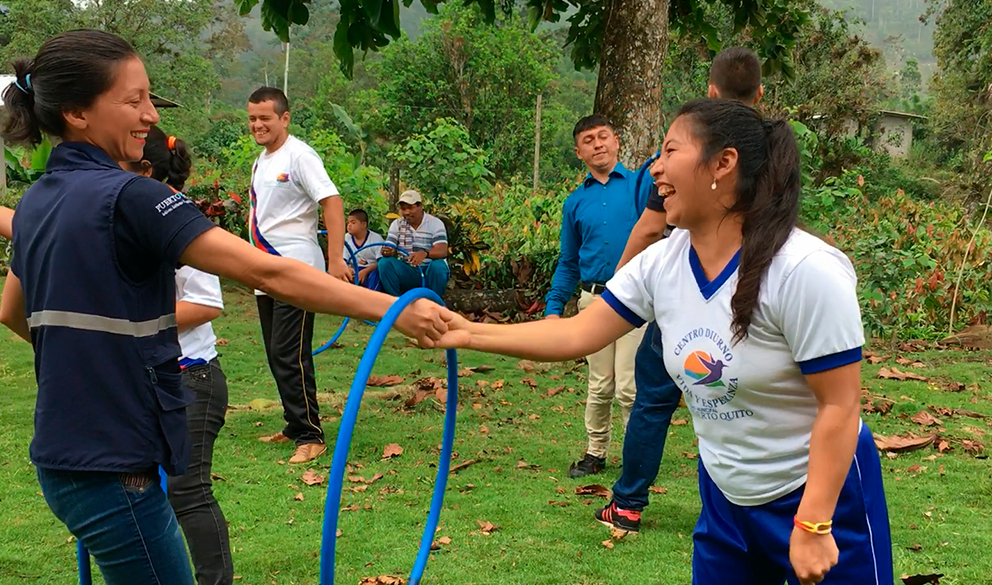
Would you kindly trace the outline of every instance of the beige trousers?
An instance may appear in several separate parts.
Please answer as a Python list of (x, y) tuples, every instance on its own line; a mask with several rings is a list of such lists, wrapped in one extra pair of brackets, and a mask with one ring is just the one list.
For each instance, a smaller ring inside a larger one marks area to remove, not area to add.
[[(585, 422), (588, 438), (587, 452), (595, 457), (605, 458), (611, 441), (612, 429), (612, 404), (615, 396), (620, 406), (622, 423), (626, 427), (634, 401), (636, 392), (634, 373), (635, 356), (643, 335), (645, 327), (632, 331), (594, 354), (587, 356), (588, 366), (588, 392), (585, 411)], [(588, 307), (597, 296), (583, 290), (577, 304), (580, 311)]]

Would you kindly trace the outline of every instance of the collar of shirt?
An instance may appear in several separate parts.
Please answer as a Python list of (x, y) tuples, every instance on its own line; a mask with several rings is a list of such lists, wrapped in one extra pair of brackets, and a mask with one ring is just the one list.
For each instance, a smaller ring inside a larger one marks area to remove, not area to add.
[[(608, 176), (607, 184), (614, 178), (626, 179), (628, 174), (627, 170), (621, 162), (618, 162)], [(591, 173), (588, 172), (583, 182), (583, 187), (589, 187), (599, 183), (598, 180), (593, 177)]]
[(57, 145), (51, 152), (47, 165), (47, 171), (64, 170), (87, 170), (111, 168), (122, 170), (117, 162), (113, 161), (107, 153), (98, 147), (87, 143), (77, 142), (68, 142)]

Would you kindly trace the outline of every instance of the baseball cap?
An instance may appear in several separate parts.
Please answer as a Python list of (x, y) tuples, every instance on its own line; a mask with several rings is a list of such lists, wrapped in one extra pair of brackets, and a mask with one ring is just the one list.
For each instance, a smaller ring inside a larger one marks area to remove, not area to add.
[(408, 204), (413, 205), (418, 203), (422, 203), (422, 198), (420, 193), (415, 190), (408, 190), (403, 192), (400, 196), (398, 200), (399, 202)]

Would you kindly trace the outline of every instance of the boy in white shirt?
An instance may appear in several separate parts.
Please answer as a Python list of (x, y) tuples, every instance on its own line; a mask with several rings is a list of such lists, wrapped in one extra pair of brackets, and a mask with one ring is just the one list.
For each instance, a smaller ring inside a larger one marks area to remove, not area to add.
[[(325, 269), (325, 260), (317, 241), (318, 212), (322, 209), (327, 229), (327, 273), (350, 282), (353, 276), (343, 257), (344, 213), (338, 190), (327, 174), (320, 158), (311, 147), (289, 134), (290, 113), (288, 100), (281, 90), (265, 86), (251, 94), (247, 107), (251, 131), (257, 143), (265, 148), (252, 168), (250, 224), (251, 241), (258, 248), (271, 254), (293, 258), (319, 269)], [(312, 352), (314, 314), (281, 302), (256, 290), (256, 297), (264, 343), (269, 364), (282, 401), (286, 425), (282, 431), (259, 438), (264, 442), (278, 443), (295, 442), (296, 450), (289, 463), (302, 463), (311, 461), (326, 451), (323, 432), (320, 424)]]
[(349, 213), (346, 223), (346, 231), (343, 257), (350, 262), (351, 256), (354, 252), (356, 262), (359, 268), (358, 277), (360, 284), (372, 290), (382, 290), (377, 269), (377, 265), (382, 253), (382, 246), (377, 246), (361, 249), (365, 246), (384, 242), (384, 238), (379, 234), (368, 229), (368, 213), (362, 209), (355, 209)]
[(870, 432), (860, 419), (860, 364), (864, 339), (853, 267), (843, 253), (795, 227), (798, 215), (800, 178), (798, 146), (786, 121), (764, 122), (756, 111), (736, 101), (713, 99), (686, 103), (667, 133), (661, 156), (651, 169), (670, 223), (679, 229), (628, 263), (608, 282), (603, 296), (574, 318), (509, 325), (471, 323), (456, 314), (449, 315), (449, 330), (438, 344), (550, 361), (571, 359), (595, 351), (653, 318), (663, 334), (664, 367), (684, 392), (699, 440), (699, 479), (702, 510), (693, 536), (693, 585), (778, 585), (787, 580), (790, 585), (879, 585), (893, 582), (891, 541), (880, 463)]

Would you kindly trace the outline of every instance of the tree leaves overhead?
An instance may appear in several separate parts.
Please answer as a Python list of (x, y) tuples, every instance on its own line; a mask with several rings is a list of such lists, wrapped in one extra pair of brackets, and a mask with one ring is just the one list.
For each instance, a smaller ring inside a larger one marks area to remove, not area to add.
[[(763, 69), (766, 76), (780, 71), (788, 78), (792, 78), (794, 67), (791, 56), (799, 29), (810, 20), (809, 14), (803, 3), (790, 0), (669, 0), (669, 18), (674, 33), (702, 36), (711, 52), (719, 51), (724, 41), (710, 14), (711, 9), (721, 5), (732, 9), (735, 34), (750, 26), (762, 34), (761, 54), (764, 59)], [(400, 36), (399, 0), (340, 0), (340, 18), (334, 37), (334, 51), (345, 74), (350, 77), (354, 66), (354, 50), (377, 50)], [(611, 0), (523, 0), (529, 12), (530, 27), (535, 28), (541, 22), (559, 22), (563, 15), (571, 12), (566, 46), (570, 46), (572, 60), (577, 68), (594, 68), (598, 62)], [(308, 0), (261, 0), (262, 26), (274, 32), (284, 42), (289, 40), (290, 24), (305, 25), (309, 19)], [(496, 21), (497, 9), (505, 14), (512, 12), (514, 6), (511, 0), (465, 0), (465, 4), (476, 4), (481, 8), (485, 22), (491, 24)], [(235, 0), (242, 15), (249, 13), (259, 0)], [(435, 13), (440, 2), (435, 0), (419, 0), (428, 12)], [(413, 0), (402, 0), (409, 7)]]

